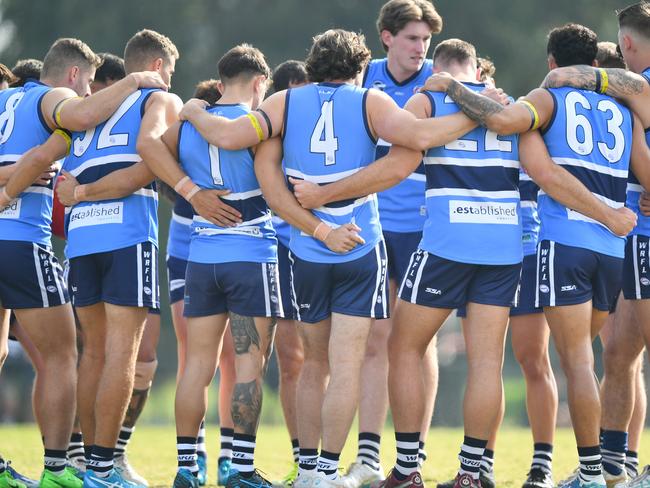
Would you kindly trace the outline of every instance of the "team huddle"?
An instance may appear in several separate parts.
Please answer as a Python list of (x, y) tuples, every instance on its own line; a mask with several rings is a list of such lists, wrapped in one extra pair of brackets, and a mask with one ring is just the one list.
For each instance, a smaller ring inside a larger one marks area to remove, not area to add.
[[(539, 87), (515, 101), (494, 85), (494, 66), (460, 38), (441, 41), (426, 60), (432, 35), (442, 32), (442, 19), (428, 0), (389, 0), (380, 10), (377, 27), (386, 58), (373, 60), (362, 35), (335, 28), (315, 36), (305, 62), (287, 61), (271, 71), (262, 52), (246, 43), (233, 47), (218, 62), (218, 80), (205, 80), (186, 104), (169, 91), (179, 52), (170, 39), (152, 30), (140, 30), (126, 44), (123, 59), (107, 53), (97, 55), (79, 39), (57, 39), (41, 63), (32, 59), (0, 74), (0, 249), (6, 258), (0, 265), (0, 359), (5, 360), (9, 333), (23, 344), (37, 371), (33, 405), (45, 448), (41, 481), (29, 480), (0, 457), (0, 487), (147, 487), (124, 454), (154, 377), (159, 330), (158, 191), (175, 201), (167, 247), (167, 271), (173, 320), (178, 342), (178, 371), (175, 407), (178, 460), (174, 488), (193, 488), (206, 484), (205, 420), (208, 387), (220, 367), (221, 450), (217, 465), (217, 483), (232, 488), (294, 487), (403, 488), (423, 486), (421, 468), (437, 390), (436, 333), (454, 310), (461, 317), (468, 363), (463, 413), (464, 429), (457, 476), (439, 488), (494, 488), (494, 445), (504, 412), (502, 369), (506, 329), (511, 328), (514, 353), (524, 373), (534, 455), (523, 488), (552, 488), (552, 449), (559, 397), (547, 350), (551, 334), (564, 371), (580, 466), (559, 487), (650, 487), (650, 468), (638, 474), (638, 450), (647, 405), (641, 369), (643, 348), (650, 339), (649, 307), (650, 185), (650, 3), (641, 2), (618, 11), (618, 45), (600, 42), (589, 28), (570, 23), (550, 31), (547, 46), (549, 73)], [(272, 484), (255, 468), (255, 445), (261, 410), (263, 378), (275, 343), (281, 375), (280, 393), (295, 465), (284, 480)], [(397, 448), (396, 465), (386, 474), (379, 462), (381, 434), (390, 405)], [(358, 455), (345, 474), (339, 474), (339, 457), (359, 410)], [(592, 342), (599, 333), (604, 345), (605, 378), (595, 378)], [(52, 233), (67, 239), (63, 268), (51, 248)]]

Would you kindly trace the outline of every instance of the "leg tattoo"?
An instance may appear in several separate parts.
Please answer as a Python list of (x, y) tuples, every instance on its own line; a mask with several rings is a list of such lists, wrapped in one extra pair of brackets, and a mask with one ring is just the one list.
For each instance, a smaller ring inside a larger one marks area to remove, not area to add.
[(231, 413), (234, 425), (236, 429), (240, 429), (244, 434), (255, 435), (258, 425), (260, 416), (262, 401), (262, 390), (260, 382), (256, 379), (248, 383), (239, 383), (235, 384), (233, 392), (231, 408)]

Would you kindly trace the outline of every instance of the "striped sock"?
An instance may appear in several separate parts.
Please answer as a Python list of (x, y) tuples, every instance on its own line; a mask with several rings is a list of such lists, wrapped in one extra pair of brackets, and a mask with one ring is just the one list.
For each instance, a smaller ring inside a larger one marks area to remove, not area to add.
[(44, 469), (58, 475), (63, 473), (67, 461), (66, 458), (66, 450), (57, 450), (49, 449), (45, 448), (44, 453)]
[(580, 471), (579, 476), (581, 484), (586, 484), (595, 481), (599, 481), (602, 476), (602, 460), (600, 446), (590, 446), (588, 447), (578, 447)]
[(232, 461), (232, 468), (240, 473), (245, 477), (253, 476), (254, 468), (254, 453), (256, 441), (256, 436), (244, 434), (235, 433), (233, 438)]
[(358, 436), (358, 452), (356, 462), (364, 464), (376, 471), (379, 469), (380, 460), (379, 455), (381, 436), (370, 432), (360, 432)]
[(71, 460), (75, 459), (84, 458), (84, 448), (83, 437), (80, 432), (73, 432), (71, 435), (67, 450), (67, 457)]
[(423, 441), (419, 441), (418, 461), (418, 465), (421, 467), (426, 460), (427, 459), (427, 455), (425, 449), (425, 444)]
[(84, 454), (85, 462), (86, 466), (88, 466), (92, 457), (93, 445), (84, 445)]
[(113, 461), (114, 457), (114, 447), (105, 447), (94, 445), (92, 451), (90, 460), (87, 464), (89, 469), (96, 473), (100, 477), (107, 477), (112, 469), (114, 465)]
[(321, 451), (320, 455), (317, 462), (317, 466), (318, 472), (323, 473), (327, 479), (334, 480), (338, 479), (338, 468), (340, 453), (334, 453), (326, 451)]
[(316, 469), (318, 460), (318, 450), (314, 448), (312, 449), (300, 448), (299, 461), (299, 473), (304, 474), (307, 472), (312, 472)]
[(552, 444), (542, 443), (534, 443), (534, 452), (531, 466), (531, 470), (535, 469), (539, 469), (548, 474), (552, 474), (552, 464), (553, 448)]
[(628, 433), (623, 431), (603, 430), (601, 438), (602, 469), (609, 474), (616, 476), (621, 475), (625, 469)]
[(419, 440), (420, 432), (406, 433), (401, 433), (395, 432), (397, 452), (397, 457), (395, 466), (392, 474), (399, 480), (404, 480), (410, 475), (418, 470), (418, 466)]
[(483, 454), (481, 459), (480, 472), (485, 474), (489, 474), (493, 472), (494, 468), (494, 451), (486, 448)]
[(197, 440), (197, 454), (207, 457), (207, 451), (205, 443), (206, 433), (205, 424), (205, 420), (202, 420), (199, 429)]
[(131, 437), (135, 427), (130, 427), (122, 426), (120, 430), (117, 442), (115, 448), (114, 453), (114, 457), (116, 458), (124, 456), (126, 449)]
[(628, 478), (632, 479), (638, 477), (638, 468), (639, 464), (638, 453), (634, 451), (629, 451), (629, 449), (626, 453), (626, 457), (625, 466), (627, 472)]
[(481, 462), (484, 451), (487, 444), (487, 440), (476, 439), (465, 435), (458, 458), (460, 462), (459, 474), (470, 474), (474, 480), (479, 479)]
[(197, 439), (193, 437), (178, 436), (177, 439), (177, 451), (178, 469), (187, 469), (195, 476), (198, 474), (199, 470), (197, 462)]
[(292, 451), (294, 463), (298, 463), (299, 461), (299, 456), (300, 452), (299, 445), (299, 440), (297, 439), (291, 439), (292, 449)]
[(1, 456), (0, 458), (0, 474), (4, 473), (5, 469), (6, 471), (6, 466), (5, 461)]
[(232, 459), (233, 454), (232, 451), (233, 447), (233, 443), (234, 429), (230, 428), (220, 428), (220, 441), (221, 449), (219, 459)]

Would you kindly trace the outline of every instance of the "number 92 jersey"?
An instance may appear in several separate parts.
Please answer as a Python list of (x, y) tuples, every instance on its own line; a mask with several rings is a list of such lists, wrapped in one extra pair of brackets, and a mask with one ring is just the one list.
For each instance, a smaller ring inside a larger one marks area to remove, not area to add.
[[(633, 118), (630, 110), (611, 97), (593, 92), (568, 88), (549, 89), (554, 98), (555, 106), (554, 116), (542, 134), (551, 158), (583, 183), (598, 199), (615, 208), (622, 207), (625, 203), (632, 142), (632, 130)], [(548, 240), (571, 246), (589, 249), (596, 252), (620, 258), (624, 256), (625, 239), (615, 235), (603, 225), (557, 202), (540, 190), (538, 198), (538, 209), (541, 221), (540, 240)]]
[[(66, 219), (67, 245), (65, 255), (69, 258), (120, 249), (148, 241), (157, 246), (158, 223), (157, 212), (158, 198), (154, 181), (143, 188), (124, 198), (92, 202), (81, 202), (67, 210)], [(82, 184), (92, 183), (117, 170), (125, 168), (142, 161), (135, 148), (147, 100), (156, 89), (143, 89), (130, 94), (108, 120), (85, 132), (73, 132), (71, 153), (64, 162), (64, 169), (73, 175)]]
[[(321, 184), (327, 184), (351, 175), (373, 162), (376, 142), (370, 132), (366, 116), (366, 99), (368, 90), (350, 84), (332, 83), (318, 83), (288, 90), (286, 97), (283, 146), (285, 171), (288, 176)], [(333, 227), (353, 222), (362, 229), (360, 235), (366, 242), (345, 254), (338, 254), (331, 251), (322, 243), (292, 227), (290, 245), (291, 251), (300, 258), (307, 261), (325, 263), (345, 262), (360, 258), (372, 250), (381, 238), (381, 234), (376, 195), (372, 194), (365, 197), (329, 203), (312, 211), (316, 216)]]

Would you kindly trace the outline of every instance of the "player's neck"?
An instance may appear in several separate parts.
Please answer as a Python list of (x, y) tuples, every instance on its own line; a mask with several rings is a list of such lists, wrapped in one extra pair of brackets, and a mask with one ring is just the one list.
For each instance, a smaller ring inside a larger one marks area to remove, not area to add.
[(445, 68), (441, 68), (440, 71), (445, 71), (454, 77), (457, 81), (461, 82), (474, 83), (478, 83), (476, 72), (476, 70), (468, 69), (458, 68), (454, 66), (450, 66)]
[(224, 87), (224, 93), (217, 103), (218, 104), (242, 104), (251, 108), (253, 103), (254, 95), (253, 91), (247, 86), (230, 85)]
[(638, 74), (640, 74), (646, 69), (650, 67), (650, 54), (645, 54), (644, 51), (644, 55), (639, 56), (629, 67), (630, 70)]
[(389, 55), (387, 58), (387, 68), (389, 72), (392, 77), (397, 83), (401, 83), (410, 78), (421, 69), (421, 67), (415, 71), (402, 68), (395, 58), (394, 58)]

